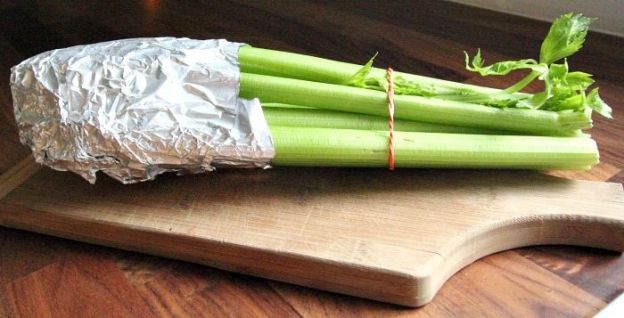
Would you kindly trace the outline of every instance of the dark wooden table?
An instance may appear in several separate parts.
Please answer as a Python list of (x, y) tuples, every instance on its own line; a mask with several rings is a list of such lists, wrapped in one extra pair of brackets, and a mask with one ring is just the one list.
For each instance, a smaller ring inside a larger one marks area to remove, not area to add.
[[(524, 248), (489, 256), (465, 268), (450, 279), (431, 304), (419, 309), (404, 308), (226, 272), (192, 264), (101, 247), (4, 228), (0, 228), (0, 316), (96, 316), (430, 316), (451, 315), (490, 316), (589, 316), (624, 291), (624, 258), (621, 254), (593, 249), (556, 246)], [(483, 79), (463, 70), (463, 50), (473, 52), (480, 46), (489, 61), (535, 57), (549, 24), (440, 1), (365, 2), (225, 1), (34, 1), (0, 2), (0, 73), (4, 80), (0, 88), (0, 172), (4, 172), (28, 154), (27, 149), (19, 144), (13, 119), (8, 80), (11, 66), (30, 56), (46, 50), (80, 44), (130, 37), (171, 35), (198, 38), (222, 38), (249, 43), (255, 46), (293, 51), (353, 62), (362, 63), (378, 51), (377, 65), (445, 79), (498, 86), (509, 84), (511, 80)], [(569, 61), (572, 68), (595, 74), (604, 99), (615, 109), (615, 120), (596, 119), (592, 134), (600, 145), (602, 163), (589, 172), (559, 174), (570, 178), (624, 182), (624, 75), (624, 39), (592, 33), (583, 50)]]

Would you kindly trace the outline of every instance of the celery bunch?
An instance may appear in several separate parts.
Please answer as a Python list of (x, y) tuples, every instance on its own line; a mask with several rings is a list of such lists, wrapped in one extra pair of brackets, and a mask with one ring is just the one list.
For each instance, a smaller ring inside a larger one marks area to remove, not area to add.
[[(395, 112), (397, 136), (396, 143), (396, 162), (398, 167), (475, 167), (484, 168), (587, 169), (598, 162), (598, 152), (593, 140), (579, 131), (592, 127), (592, 111), (610, 118), (611, 109), (599, 96), (597, 87), (587, 92), (593, 83), (590, 74), (569, 70), (566, 59), (582, 47), (591, 19), (570, 13), (556, 19), (542, 44), (539, 60), (527, 59), (500, 62), (485, 66), (479, 50), (472, 59), (466, 54), (466, 68), (483, 76), (504, 75), (516, 70), (527, 69), (532, 72), (508, 89), (502, 90), (448, 81), (395, 71)], [(292, 53), (242, 46), (239, 51), (241, 74), (240, 96), (246, 98), (260, 98), (276, 145), (275, 164), (348, 166), (384, 166), (387, 160), (387, 83), (385, 70), (373, 67), (374, 57), (363, 66)], [(534, 80), (544, 81), (544, 90), (533, 95), (520, 91)]]

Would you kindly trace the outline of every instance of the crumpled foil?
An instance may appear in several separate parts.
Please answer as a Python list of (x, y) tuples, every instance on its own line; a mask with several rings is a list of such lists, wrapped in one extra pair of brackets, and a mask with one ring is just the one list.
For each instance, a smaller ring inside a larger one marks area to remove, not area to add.
[(238, 97), (240, 73), (237, 60), (240, 44), (221, 40), (199, 40), (165, 37), (128, 39), (73, 47), (46, 52), (28, 59), (13, 68), (10, 81), (13, 97), (15, 115), (21, 142), (31, 148), (36, 161), (56, 169), (73, 171), (93, 183), (99, 170), (125, 184), (153, 179), (163, 172), (200, 173), (221, 166), (250, 167), (267, 167), (274, 154), (272, 139), (258, 99), (246, 100)]

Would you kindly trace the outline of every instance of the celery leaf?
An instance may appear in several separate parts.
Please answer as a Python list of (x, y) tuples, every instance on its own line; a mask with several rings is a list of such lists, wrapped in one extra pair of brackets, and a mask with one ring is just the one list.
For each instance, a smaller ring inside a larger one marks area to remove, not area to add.
[(514, 61), (501, 61), (488, 66), (484, 66), (484, 59), (482, 59), (480, 49), (479, 49), (473, 58), (471, 63), (468, 53), (464, 52), (465, 56), (466, 69), (467, 69), (473, 72), (478, 72), (481, 76), (498, 75), (506, 75), (512, 71), (523, 69), (529, 69), (537, 71), (544, 71), (544, 66), (539, 64), (533, 59), (525, 59)]
[(594, 19), (582, 16), (581, 14), (568, 13), (557, 18), (553, 23), (548, 33), (541, 46), (540, 53), (540, 63), (550, 64), (575, 53), (581, 48), (585, 40), (589, 25)]
[[(512, 107), (564, 111), (584, 112), (593, 110), (607, 118), (611, 118), (611, 108), (600, 98), (597, 87), (587, 95), (586, 91), (594, 82), (591, 74), (579, 71), (569, 72), (566, 58), (575, 53), (583, 46), (589, 25), (594, 19), (585, 17), (580, 14), (569, 13), (556, 18), (541, 46), (539, 63), (532, 59), (523, 59), (515, 61), (506, 61), (498, 62), (488, 66), (484, 66), (484, 60), (479, 49), (471, 61), (468, 54), (464, 51), (466, 69), (478, 73), (483, 76), (496, 75), (506, 75), (512, 71), (523, 69), (528, 69), (532, 72), (513, 85), (505, 89), (506, 93), (512, 94), (518, 92), (537, 79), (544, 81), (544, 90), (527, 98), (517, 101)], [(563, 59), (563, 63), (555, 63)]]
[(587, 96), (586, 102), (589, 107), (603, 116), (607, 118), (612, 118), (611, 114), (612, 110), (600, 97), (598, 93), (598, 88), (594, 88)]
[[(353, 75), (349, 79), (345, 84), (352, 86), (382, 91), (387, 91), (388, 87), (388, 83), (386, 77), (371, 77), (370, 74), (373, 68), (373, 63), (378, 53), (377, 53)], [(412, 95), (428, 97), (437, 96), (436, 92), (434, 88), (430, 86), (425, 86), (414, 81), (407, 80), (400, 76), (395, 76), (394, 81), (394, 90), (397, 95)]]
[(373, 67), (373, 63), (379, 52), (376, 52), (369, 60), (368, 62), (364, 64), (361, 68), (346, 81), (346, 84), (349, 85), (359, 87), (366, 87), (366, 82), (367, 78)]

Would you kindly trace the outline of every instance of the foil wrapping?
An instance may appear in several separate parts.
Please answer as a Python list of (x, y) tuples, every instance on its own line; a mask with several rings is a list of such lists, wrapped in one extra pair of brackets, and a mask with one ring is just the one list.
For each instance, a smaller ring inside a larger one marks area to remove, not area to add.
[(28, 59), (12, 68), (10, 83), (13, 97), (14, 111), (21, 142), (31, 148), (36, 161), (56, 169), (73, 171), (93, 183), (99, 170), (125, 184), (153, 179), (163, 172), (194, 173), (209, 171), (221, 166), (248, 167), (267, 167), (274, 154), (272, 139), (258, 99), (248, 100), (239, 98), (240, 73), (237, 60), (240, 44), (221, 40), (196, 40), (185, 38), (136, 38), (66, 48), (46, 52)]

